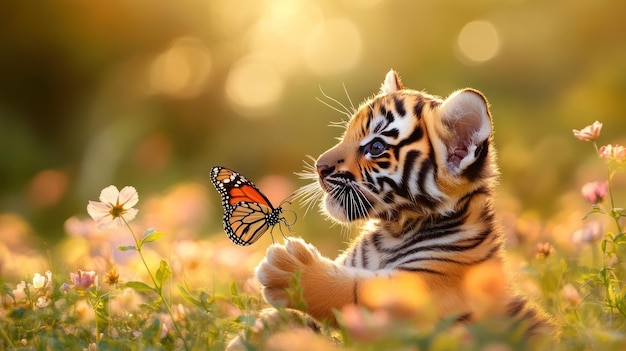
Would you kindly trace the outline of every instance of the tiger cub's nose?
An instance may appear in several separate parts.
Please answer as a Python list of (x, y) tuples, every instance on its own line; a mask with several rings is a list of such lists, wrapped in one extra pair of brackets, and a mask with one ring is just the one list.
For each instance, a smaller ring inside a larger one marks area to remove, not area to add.
[(316, 164), (316, 166), (317, 172), (320, 178), (323, 179), (327, 177), (333, 173), (335, 171), (335, 167), (324, 164)]

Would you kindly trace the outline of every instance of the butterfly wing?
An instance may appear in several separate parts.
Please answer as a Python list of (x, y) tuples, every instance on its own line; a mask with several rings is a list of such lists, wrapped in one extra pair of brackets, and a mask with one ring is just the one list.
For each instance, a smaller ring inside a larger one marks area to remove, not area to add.
[(242, 175), (228, 168), (216, 166), (212, 168), (210, 177), (212, 182), (222, 197), (222, 203), (225, 209), (240, 202), (258, 203), (274, 210), (273, 206), (265, 195), (251, 182)]
[(256, 241), (272, 226), (277, 223), (267, 219), (272, 218), (273, 209), (267, 206), (257, 203), (239, 202), (224, 213), (224, 230), (231, 241), (238, 245), (245, 246), (252, 244)]
[(269, 228), (277, 223), (280, 210), (275, 209), (267, 198), (255, 185), (240, 174), (234, 171), (224, 167), (212, 167), (210, 179), (221, 195), (224, 212), (223, 225), (226, 233), (230, 240), (236, 244), (244, 246), (252, 244), (266, 232)]

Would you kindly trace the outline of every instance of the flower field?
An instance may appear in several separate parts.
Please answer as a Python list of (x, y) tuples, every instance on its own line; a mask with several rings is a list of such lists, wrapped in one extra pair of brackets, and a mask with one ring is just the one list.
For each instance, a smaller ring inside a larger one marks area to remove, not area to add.
[[(46, 253), (31, 249), (18, 218), (2, 217), (4, 231), (11, 231), (21, 238), (1, 244), (0, 348), (11, 350), (223, 350), (234, 336), (260, 330), (263, 326), (255, 320), (265, 305), (253, 275), (254, 266), (262, 259), (263, 248), (238, 248), (222, 235), (217, 240), (194, 239), (195, 220), (204, 213), (207, 200), (203, 187), (193, 184), (183, 184), (171, 190), (167, 195), (142, 202), (135, 188), (109, 186), (102, 190), (99, 201), (89, 201), (85, 213), (66, 220), (65, 229), (71, 237)], [(626, 285), (624, 272), (626, 255), (625, 211), (615, 200), (616, 185), (626, 167), (626, 149), (620, 145), (597, 146), (603, 124), (597, 122), (572, 133), (598, 155), (594, 167), (605, 168), (606, 178), (591, 180), (570, 195), (583, 201), (572, 201), (550, 221), (543, 222), (505, 212), (501, 216), (509, 252), (510, 266), (518, 277), (520, 287), (546, 309), (563, 328), (556, 340), (547, 337), (542, 346), (562, 350), (626, 350)], [(323, 328), (319, 334), (279, 320), (266, 328), (273, 331), (263, 335), (260, 348), (249, 344), (248, 349), (290, 350), (526, 350), (529, 346), (516, 324), (506, 321), (491, 321), (464, 326), (453, 325), (451, 320), (436, 321), (429, 313), (427, 300), (434, 298), (424, 291), (424, 300), (413, 302), (423, 314), (403, 321), (392, 321), (385, 311), (364, 311), (355, 306), (346, 306), (340, 313), (341, 329)], [(379, 287), (386, 299), (401, 298), (403, 288), (416, 289), (409, 284), (392, 291)], [(476, 285), (498, 281), (493, 278), (477, 277)], [(298, 282), (295, 276), (292, 289), (297, 294)]]

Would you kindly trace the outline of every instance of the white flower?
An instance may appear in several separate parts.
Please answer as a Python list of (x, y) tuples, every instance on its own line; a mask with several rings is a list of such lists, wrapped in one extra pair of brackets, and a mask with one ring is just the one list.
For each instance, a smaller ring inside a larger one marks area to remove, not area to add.
[(574, 136), (580, 140), (585, 141), (595, 141), (599, 136), (603, 125), (599, 121), (595, 121), (592, 125), (587, 126), (581, 130), (573, 130)]
[(17, 284), (16, 289), (13, 290), (14, 299), (17, 301), (20, 301), (26, 298), (26, 293), (28, 292), (30, 284), (28, 284), (24, 281), (21, 281), (21, 282)]
[(99, 198), (101, 202), (93, 201), (89, 201), (87, 208), (88, 214), (96, 221), (98, 229), (110, 229), (120, 227), (134, 219), (139, 210), (133, 208), (138, 202), (138, 194), (135, 188), (131, 186), (126, 186), (120, 192), (115, 186), (111, 185), (102, 190)]
[(49, 287), (51, 283), (52, 279), (52, 275), (51, 271), (47, 271), (44, 276), (39, 274), (40, 273), (35, 273), (33, 277), (33, 282), (32, 286), (36, 289), (45, 289)]
[(43, 276), (38, 273), (35, 273), (33, 277), (33, 284), (32, 284), (35, 289), (39, 289), (44, 287), (46, 283), (46, 276)]
[(573, 307), (575, 307), (579, 305), (582, 301), (583, 300), (580, 295), (577, 289), (572, 285), (568, 283), (568, 284), (564, 285), (562, 289), (562, 295), (569, 304)]
[(622, 162), (626, 162), (626, 147), (619, 145), (613, 145), (609, 144), (609, 145), (602, 146), (599, 150), (599, 156), (603, 159), (609, 161)]
[(48, 306), (51, 302), (51, 300), (46, 296), (40, 296), (37, 300), (36, 305), (34, 305), (38, 308), (43, 308)]

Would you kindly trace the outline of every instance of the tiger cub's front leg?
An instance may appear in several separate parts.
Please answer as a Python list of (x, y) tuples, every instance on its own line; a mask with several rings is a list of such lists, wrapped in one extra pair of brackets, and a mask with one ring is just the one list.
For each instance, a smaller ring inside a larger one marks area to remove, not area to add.
[[(285, 307), (297, 309), (307, 313), (317, 320), (326, 321), (332, 324), (336, 323), (333, 313), (333, 309), (339, 310), (345, 305), (357, 303), (358, 280), (362, 279), (360, 272), (338, 264), (331, 260), (322, 256), (316, 248), (300, 239), (291, 237), (284, 245), (275, 244), (269, 247), (265, 259), (256, 267), (256, 275), (263, 288), (263, 294), (267, 302), (276, 307)], [(300, 274), (299, 281), (294, 293), (289, 293), (295, 274)], [(298, 296), (300, 291), (302, 295)]]

